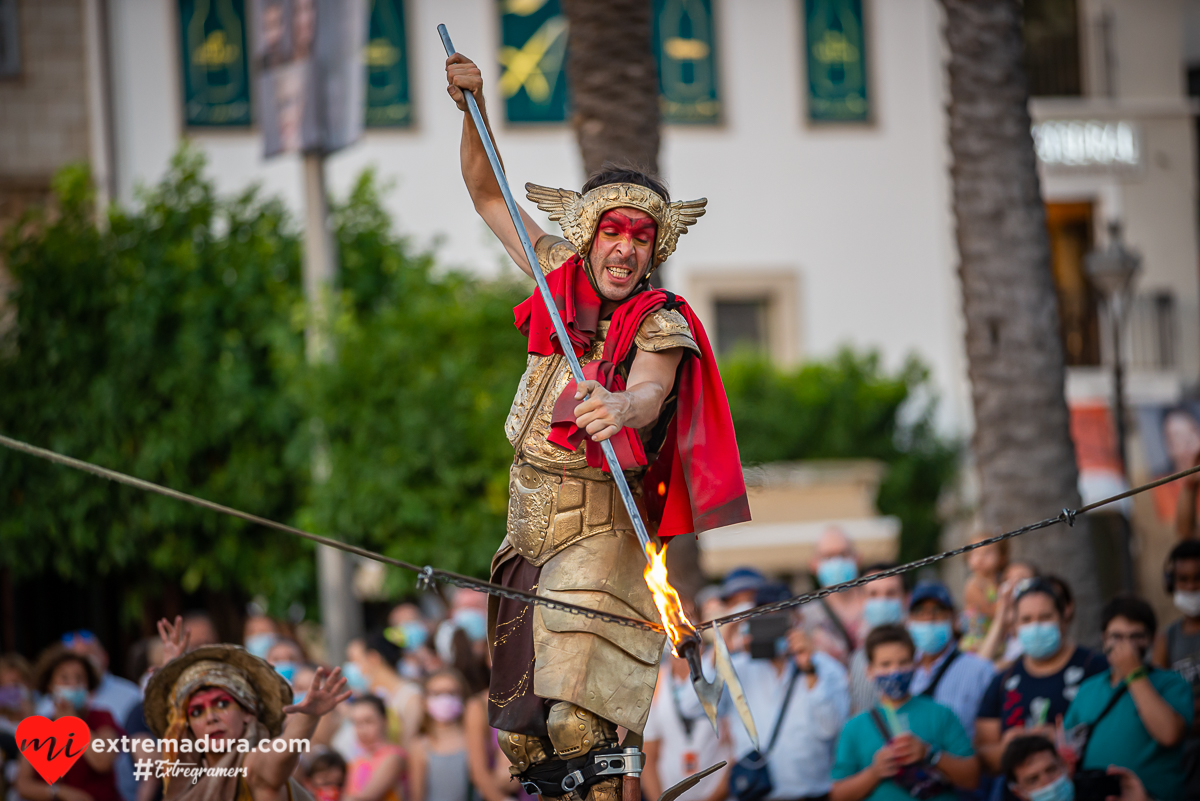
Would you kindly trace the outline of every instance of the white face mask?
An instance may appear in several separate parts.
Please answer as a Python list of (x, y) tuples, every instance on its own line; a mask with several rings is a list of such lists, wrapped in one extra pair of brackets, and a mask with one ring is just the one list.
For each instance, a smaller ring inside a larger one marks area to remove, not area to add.
[(1200, 592), (1187, 592), (1179, 590), (1173, 594), (1173, 601), (1178, 610), (1188, 617), (1196, 617), (1200, 616)]

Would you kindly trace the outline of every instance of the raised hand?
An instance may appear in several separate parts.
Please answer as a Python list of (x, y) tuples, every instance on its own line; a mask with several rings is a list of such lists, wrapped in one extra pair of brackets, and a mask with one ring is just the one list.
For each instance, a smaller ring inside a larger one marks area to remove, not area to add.
[(157, 627), (163, 646), (163, 660), (165, 664), (187, 652), (190, 634), (183, 624), (182, 617), (177, 615), (173, 625), (166, 617), (157, 622)]
[(341, 673), (340, 666), (331, 669), (320, 667), (316, 671), (309, 690), (301, 703), (287, 706), (282, 711), (289, 714), (296, 713), (319, 717), (331, 711), (340, 703), (351, 697), (351, 692), (347, 687), (347, 680)]
[(483, 84), (481, 70), (469, 59), (460, 53), (456, 53), (448, 58), (446, 62), (446, 72), (448, 84), (448, 93), (461, 111), (466, 112), (468, 108), (464, 94), (464, 90), (472, 92), (475, 96), (478, 103), (483, 104), (482, 88)]

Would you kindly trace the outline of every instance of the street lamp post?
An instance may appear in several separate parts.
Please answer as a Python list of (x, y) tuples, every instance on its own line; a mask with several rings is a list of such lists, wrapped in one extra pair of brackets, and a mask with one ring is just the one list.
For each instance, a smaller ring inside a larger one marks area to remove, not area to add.
[[(1122, 476), (1128, 485), (1129, 479), (1126, 444), (1126, 418), (1124, 398), (1124, 372), (1121, 343), (1123, 326), (1131, 303), (1133, 285), (1140, 267), (1141, 256), (1125, 248), (1119, 221), (1113, 220), (1108, 225), (1109, 238), (1106, 247), (1089, 253), (1086, 258), (1086, 270), (1091, 282), (1102, 295), (1108, 311), (1112, 345), (1113, 369), (1113, 400), (1112, 407), (1117, 450)], [(1130, 522), (1122, 514), (1115, 522), (1119, 529), (1120, 573), (1121, 591), (1130, 593), (1134, 585), (1132, 558), (1132, 530)]]
[(1107, 247), (1090, 252), (1086, 258), (1086, 271), (1092, 283), (1102, 295), (1109, 314), (1113, 361), (1113, 413), (1117, 450), (1123, 475), (1129, 481), (1126, 448), (1126, 428), (1124, 394), (1124, 374), (1121, 344), (1123, 326), (1131, 302), (1133, 285), (1140, 269), (1141, 255), (1124, 247), (1120, 222), (1113, 220), (1108, 225), (1109, 234)]

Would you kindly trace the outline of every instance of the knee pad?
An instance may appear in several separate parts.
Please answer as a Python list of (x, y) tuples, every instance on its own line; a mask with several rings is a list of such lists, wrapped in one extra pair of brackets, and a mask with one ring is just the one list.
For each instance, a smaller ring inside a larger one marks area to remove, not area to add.
[(617, 744), (617, 726), (595, 714), (569, 702), (560, 701), (553, 705), (549, 713), (547, 723), (549, 739), (556, 754), (564, 760), (581, 756), (596, 748), (609, 746)]
[(515, 776), (533, 766), (545, 763), (554, 757), (553, 747), (548, 738), (499, 731), (498, 743), (501, 750), (511, 763), (510, 773)]

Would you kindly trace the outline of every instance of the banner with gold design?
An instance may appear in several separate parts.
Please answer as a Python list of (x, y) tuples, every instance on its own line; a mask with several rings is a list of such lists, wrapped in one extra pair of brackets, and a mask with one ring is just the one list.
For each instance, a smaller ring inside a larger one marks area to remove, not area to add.
[(715, 21), (713, 17), (713, 0), (655, 0), (653, 11), (653, 45), (658, 66), (661, 118), (666, 123), (716, 123), (720, 121), (721, 109), (718, 95), (715, 44)]
[(178, 6), (181, 41), (182, 83), (185, 126), (194, 127), (237, 127), (251, 125), (250, 85), (247, 46), (246, 10), (244, 0), (178, 0)]
[(504, 100), (507, 120), (514, 123), (565, 122), (568, 114), (568, 90), (566, 76), (567, 21), (561, 10), (558, 0), (497, 0), (499, 4), (501, 37), (499, 91)]
[(807, 71), (807, 117), (811, 122), (870, 123), (870, 111), (863, 6), (863, 0), (802, 0), (804, 9), (804, 37)]
[(368, 38), (364, 56), (366, 64), (366, 126), (374, 128), (407, 127), (414, 121), (410, 93), (404, 0), (370, 0)]

